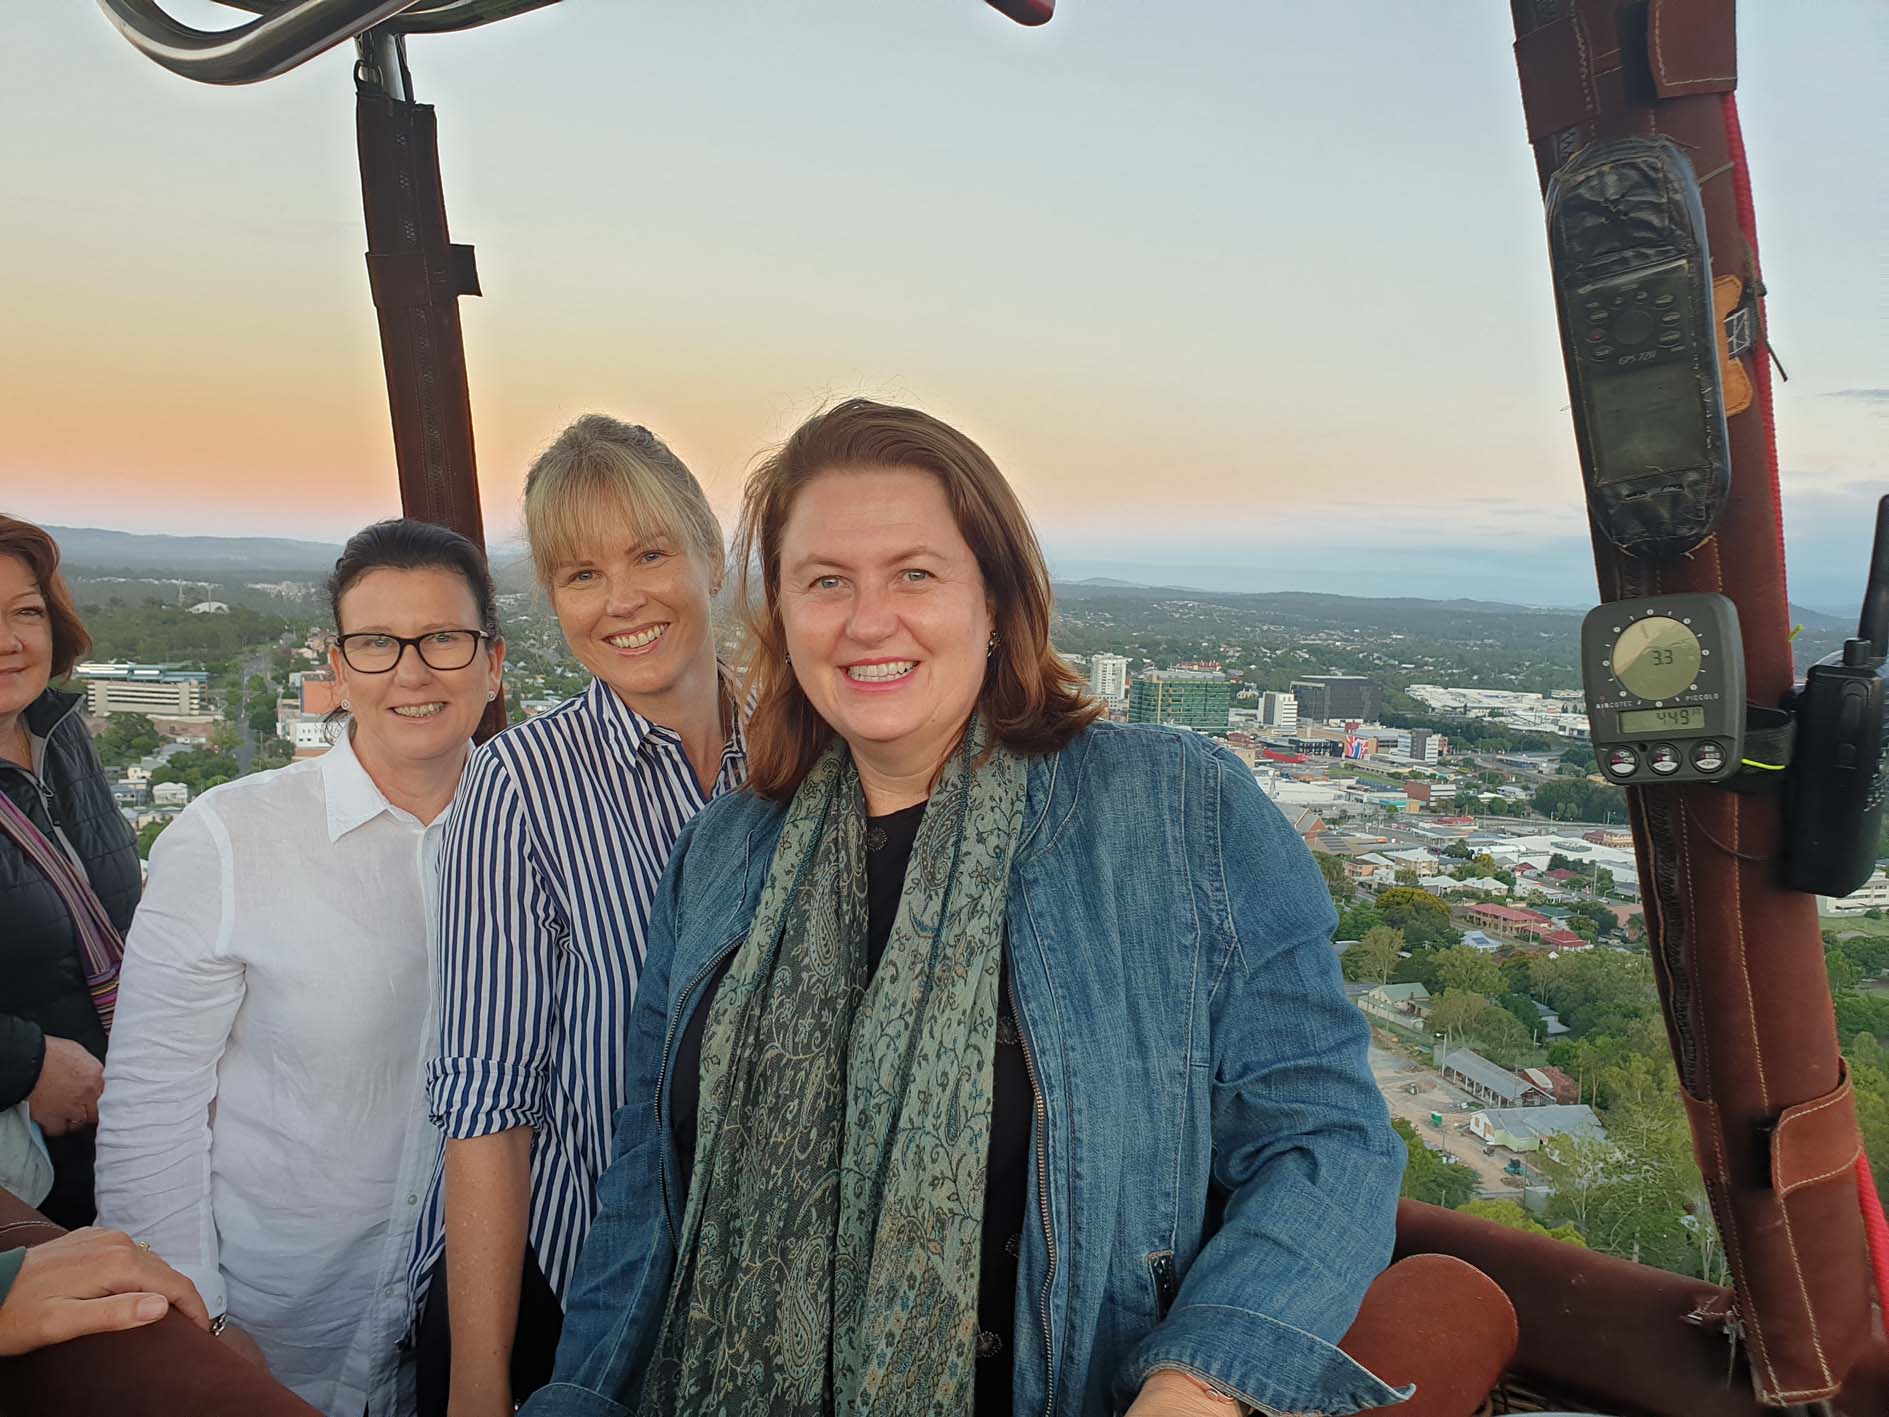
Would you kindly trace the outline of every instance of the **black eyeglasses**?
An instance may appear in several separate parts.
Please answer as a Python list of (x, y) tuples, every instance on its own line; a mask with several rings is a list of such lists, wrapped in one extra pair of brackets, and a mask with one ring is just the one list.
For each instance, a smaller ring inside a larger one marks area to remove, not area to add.
[(482, 641), (489, 638), (483, 631), (456, 629), (432, 631), (420, 636), (406, 637), (377, 632), (352, 633), (338, 636), (338, 644), (344, 661), (353, 671), (371, 674), (390, 672), (396, 668), (407, 647), (412, 646), (425, 666), (437, 671), (463, 669), (472, 662)]

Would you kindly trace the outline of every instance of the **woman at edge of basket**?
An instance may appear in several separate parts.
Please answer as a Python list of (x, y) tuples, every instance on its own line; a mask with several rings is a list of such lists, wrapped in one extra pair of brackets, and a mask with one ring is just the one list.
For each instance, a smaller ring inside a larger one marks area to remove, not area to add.
[[(0, 1004), (0, 1110), (26, 1102), (52, 1162), (52, 1188), (38, 1204), (44, 1214), (66, 1228), (86, 1227), (93, 1218), (95, 1130), (122, 938), (140, 897), (141, 877), (135, 840), (116, 803), (82, 718), (83, 696), (51, 688), (85, 656), (92, 644), (59, 569), (59, 549), (50, 534), (29, 523), (0, 514), (0, 791), (32, 826), (30, 847), (0, 830), (0, 977), (6, 985)], [(61, 852), (77, 869), (58, 886), (47, 872), (61, 872), (59, 860), (34, 862), (34, 852)]]
[(716, 655), (711, 606), (726, 569), (721, 528), (693, 474), (656, 434), (605, 415), (588, 414), (571, 423), (535, 461), (524, 486), (525, 530), (535, 572), (572, 654), (594, 681), (575, 697), (495, 738), (476, 751), (443, 856), (440, 932), (441, 1051), (429, 1074), (430, 1108), (446, 1135), (443, 1177), (413, 1264), (420, 1417), (500, 1417), (549, 1378), (569, 1279), (591, 1219), (625, 1079), (641, 1067), (628, 1032), (650, 902), (677, 835), (703, 805), (744, 780), (745, 752), (733, 696)]
[(1240, 1411), (1350, 1413), (1404, 1398), (1334, 1347), (1390, 1255), (1403, 1151), (1366, 1064), (1367, 1029), (1340, 986), (1329, 896), (1307, 852), (1238, 761), (1191, 732), (1101, 723), (1049, 645), (1049, 579), (1032, 530), (1003, 476), (970, 438), (924, 414), (853, 399), (809, 420), (749, 478), (736, 563), (762, 577), (751, 615), (751, 791), (711, 808), (684, 834), (658, 901), (632, 1056), (639, 1064), (568, 1313), (554, 1381), (526, 1409), (531, 1414), (1058, 1414), (1211, 1417)]
[(129, 933), (118, 1018), (101, 1109), (98, 1192), (101, 1217), (137, 1236), (197, 1285), (225, 1341), (330, 1417), (408, 1417), (413, 1377), (399, 1349), (411, 1321), (406, 1277), (437, 1140), (423, 1107), (423, 1070), (433, 1048), (432, 921), (439, 847), (479, 720), (500, 689), (504, 654), (486, 557), (469, 540), (438, 525), (397, 519), (370, 525), (347, 541), (326, 588), (336, 634), (328, 658), (345, 715), (341, 733), (322, 755), (211, 788), (191, 803), (153, 844), (149, 888)]

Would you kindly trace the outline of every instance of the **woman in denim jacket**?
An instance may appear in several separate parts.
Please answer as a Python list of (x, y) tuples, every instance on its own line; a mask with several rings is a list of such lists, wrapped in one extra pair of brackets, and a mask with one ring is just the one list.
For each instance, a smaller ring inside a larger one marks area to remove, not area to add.
[(750, 603), (750, 791), (716, 801), (683, 831), (655, 906), (613, 1159), (570, 1298), (554, 1379), (527, 1414), (1105, 1414), (1353, 1413), (1402, 1397), (1334, 1347), (1390, 1253), (1403, 1152), (1366, 1065), (1367, 1028), (1340, 988), (1328, 891), (1307, 852), (1237, 759), (1189, 731), (1108, 724), (1049, 646), (1049, 578), (1029, 523), (1000, 472), (970, 439), (925, 414), (854, 399), (813, 418), (754, 473), (747, 487), (738, 562), (762, 581)]

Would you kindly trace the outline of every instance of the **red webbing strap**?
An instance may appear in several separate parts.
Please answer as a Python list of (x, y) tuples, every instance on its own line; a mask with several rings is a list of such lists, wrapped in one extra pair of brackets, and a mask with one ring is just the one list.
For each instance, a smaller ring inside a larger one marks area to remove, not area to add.
[(1866, 1151), (1859, 1150), (1855, 1168), (1859, 1198), (1869, 1242), (1878, 1306), (1885, 1316), (1889, 1316), (1889, 1219), (1885, 1219), (1881, 1197), (1876, 1185)]
[[(1734, 93), (1727, 92), (1722, 96), (1727, 139), (1732, 164), (1731, 177), (1738, 224), (1749, 251), (1751, 286), (1756, 298), (1760, 337), (1769, 336), (1751, 180)], [(1776, 511), (1778, 580), (1785, 604), (1789, 605), (1782, 517), (1779, 456), (1777, 447), (1771, 364), (1768, 341), (1753, 349), (1752, 370), (1759, 414), (1766, 437), (1768, 479)]]

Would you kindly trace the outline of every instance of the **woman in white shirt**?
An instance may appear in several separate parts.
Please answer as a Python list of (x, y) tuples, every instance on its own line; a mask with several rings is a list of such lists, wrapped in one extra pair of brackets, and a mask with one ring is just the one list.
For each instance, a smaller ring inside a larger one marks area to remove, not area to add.
[(426, 523), (393, 520), (352, 537), (328, 586), (338, 638), (330, 657), (348, 729), (324, 755), (214, 788), (189, 807), (154, 845), (147, 891), (129, 932), (98, 1136), (97, 1189), (101, 1222), (129, 1231), (197, 1284), (211, 1313), (227, 1316), (223, 1338), (262, 1359), (282, 1382), (332, 1417), (396, 1417), (412, 1406), (397, 1347), (409, 1324), (407, 1266), (439, 1140), (425, 1113), (423, 1076), (437, 1030), (430, 1015), (435, 867), (440, 837), (482, 712), (499, 690), (503, 655), (485, 557), (465, 538)]

